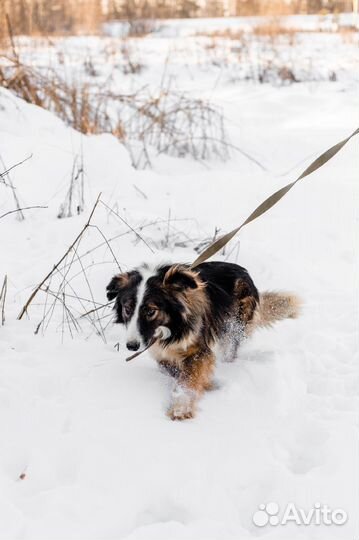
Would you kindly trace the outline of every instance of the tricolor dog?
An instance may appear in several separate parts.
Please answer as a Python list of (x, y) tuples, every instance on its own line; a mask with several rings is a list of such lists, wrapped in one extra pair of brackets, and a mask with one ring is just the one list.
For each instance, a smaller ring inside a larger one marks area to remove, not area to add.
[(222, 262), (205, 262), (193, 269), (184, 264), (166, 265), (152, 268), (145, 264), (131, 271), (114, 276), (107, 288), (107, 296), (109, 300), (115, 299), (116, 322), (125, 325), (127, 330), (127, 348), (132, 351), (148, 346), (157, 335), (161, 336), (149, 350), (161, 368), (167, 372), (174, 380), (171, 404), (168, 411), (169, 417), (175, 421), (194, 417), (198, 398), (213, 387), (213, 375), (216, 357), (230, 362), (235, 359), (239, 343), (259, 326), (270, 326), (277, 320), (297, 317), (300, 303), (295, 295), (285, 293), (269, 292), (259, 293), (247, 271), (239, 265)]

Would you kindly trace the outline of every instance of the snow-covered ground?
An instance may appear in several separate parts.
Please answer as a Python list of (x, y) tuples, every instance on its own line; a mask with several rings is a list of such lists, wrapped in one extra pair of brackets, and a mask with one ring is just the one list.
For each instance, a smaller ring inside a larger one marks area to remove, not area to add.
[[(358, 223), (357, 140), (352, 140), (330, 163), (295, 187), (269, 214), (246, 227), (221, 257), (246, 266), (260, 290), (281, 289), (298, 292), (304, 303), (301, 319), (283, 322), (270, 330), (260, 330), (241, 349), (236, 364), (218, 364), (219, 389), (204, 396), (197, 418), (178, 424), (164, 416), (170, 384), (146, 353), (128, 365), (120, 328), (112, 326), (110, 312), (76, 321), (81, 327), (77, 333), (60, 301), (52, 312), (53, 296), (39, 292), (22, 321), (15, 319), (31, 292), (66, 251), (86, 221), (99, 192), (104, 203), (99, 205), (80, 245), (61, 265), (61, 272), (46, 285), (56, 293), (65, 275), (64, 297), (75, 317), (106, 302), (105, 287), (118, 266), (125, 270), (143, 261), (192, 261), (196, 255), (194, 248), (213, 235), (216, 227), (225, 232), (239, 223), (269, 194), (296, 177), (315, 156), (353, 131), (358, 125), (358, 94), (355, 43), (343, 43), (338, 34), (306, 34), (302, 58), (320, 59), (319, 69), (340, 71), (336, 82), (323, 77), (294, 85), (258, 84), (227, 78), (231, 67), (222, 70), (210, 62), (200, 65), (193, 53), (194, 38), (152, 36), (141, 41), (147, 69), (132, 77), (114, 69), (112, 83), (126, 89), (143, 84), (157, 85), (163, 73), (168, 48), (176, 52), (166, 68), (176, 88), (207, 98), (223, 109), (229, 141), (258, 160), (264, 169), (234, 149), (229, 160), (200, 162), (161, 155), (153, 158), (153, 170), (134, 170), (127, 150), (111, 135), (82, 136), (50, 113), (22, 101), (3, 89), (0, 93), (0, 153), (3, 170), (32, 154), (32, 158), (9, 173), (22, 206), (40, 205), (48, 207), (27, 211), (21, 223), (14, 214), (1, 218), (0, 284), (7, 273), (6, 324), (0, 328), (0, 539), (5, 540), (119, 540), (231, 540), (262, 536), (271, 540), (351, 540), (358, 537)], [(347, 512), (346, 524), (294, 524), (257, 526), (252, 519), (262, 503), (278, 503), (280, 518), (289, 502), (308, 513), (316, 503)], [(67, 194), (75, 156), (83, 159), (85, 212), (67, 219), (56, 218)], [(99, 47), (99, 38), (72, 38), (62, 42), (61, 47), (77, 51), (82, 63), (85, 46)], [(12, 188), (0, 183), (0, 216), (14, 208)], [(50, 53), (37, 44), (33, 53), (38, 64)], [(103, 237), (111, 240), (112, 253)], [(103, 64), (104, 81), (109, 66)]]

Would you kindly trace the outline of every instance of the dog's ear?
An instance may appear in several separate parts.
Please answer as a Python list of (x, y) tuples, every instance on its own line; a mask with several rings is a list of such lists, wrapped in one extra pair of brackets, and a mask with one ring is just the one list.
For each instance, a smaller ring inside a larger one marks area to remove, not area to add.
[(107, 292), (107, 297), (109, 301), (117, 297), (118, 294), (125, 289), (131, 287), (135, 282), (135, 276), (136, 272), (128, 272), (116, 275), (112, 279), (106, 288)]
[(187, 267), (182, 265), (174, 265), (169, 268), (166, 273), (163, 280), (163, 286), (171, 288), (181, 291), (188, 289), (196, 289), (204, 286), (203, 282), (200, 279), (198, 273), (191, 270)]

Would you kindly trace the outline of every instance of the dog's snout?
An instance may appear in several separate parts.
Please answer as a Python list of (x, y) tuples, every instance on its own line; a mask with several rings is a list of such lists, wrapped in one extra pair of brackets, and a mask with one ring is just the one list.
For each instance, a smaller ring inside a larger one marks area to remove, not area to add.
[(140, 342), (138, 341), (128, 341), (126, 345), (128, 350), (135, 351), (137, 351), (140, 347)]

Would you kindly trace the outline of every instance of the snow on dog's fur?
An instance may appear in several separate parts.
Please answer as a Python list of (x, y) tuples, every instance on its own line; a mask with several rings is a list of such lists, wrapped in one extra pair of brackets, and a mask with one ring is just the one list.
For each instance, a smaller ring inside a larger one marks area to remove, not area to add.
[(299, 310), (299, 300), (293, 295), (285, 293), (267, 292), (259, 294), (248, 272), (239, 265), (221, 262), (208, 262), (200, 265), (194, 270), (183, 264), (158, 266), (154, 268), (144, 265), (132, 271), (113, 277), (107, 288), (108, 300), (115, 299), (116, 322), (127, 325), (127, 348), (132, 351), (148, 345), (161, 329), (162, 337), (149, 349), (159, 364), (175, 381), (171, 404), (168, 413), (171, 418), (180, 420), (194, 416), (199, 396), (205, 391), (211, 389), (215, 360), (215, 351), (219, 351), (224, 360), (234, 361), (240, 341), (250, 334), (259, 326), (269, 326), (278, 320), (297, 317)]

